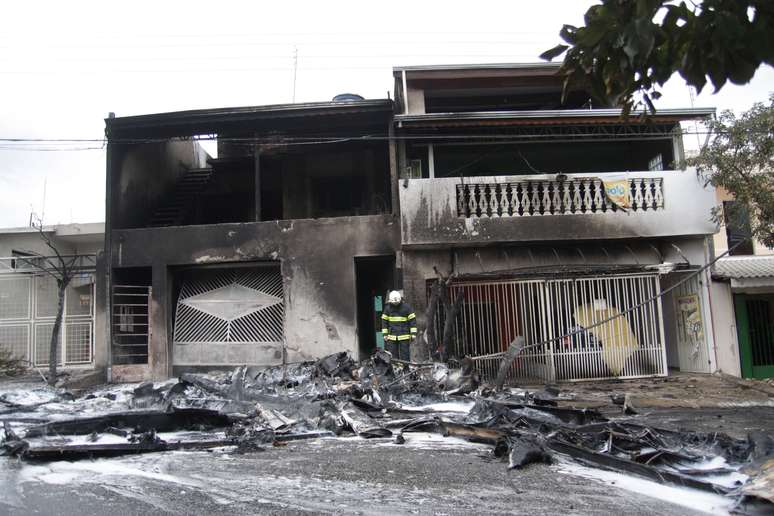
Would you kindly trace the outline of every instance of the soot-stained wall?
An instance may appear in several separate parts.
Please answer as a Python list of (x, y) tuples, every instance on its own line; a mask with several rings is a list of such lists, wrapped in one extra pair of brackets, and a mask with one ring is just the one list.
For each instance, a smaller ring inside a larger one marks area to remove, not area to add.
[(113, 170), (108, 171), (112, 182), (111, 189), (111, 198), (108, 205), (111, 212), (111, 225), (113, 229), (141, 227), (148, 223), (153, 212), (164, 195), (168, 193), (181, 175), (187, 170), (206, 166), (206, 154), (198, 143), (190, 141), (172, 140), (164, 142), (127, 145), (111, 144), (111, 166)]
[[(151, 312), (152, 333), (149, 359), (154, 378), (163, 378), (171, 374), (172, 355), (171, 342), (174, 308), (172, 271), (177, 267), (219, 265), (272, 260), (280, 263), (285, 301), (285, 321), (286, 361), (293, 362), (316, 358), (338, 351), (349, 351), (357, 359), (358, 353), (356, 323), (354, 256), (393, 255), (398, 244), (397, 222), (389, 215), (364, 216), (165, 228), (117, 230), (112, 233), (112, 268), (152, 266), (153, 300)], [(272, 352), (265, 355), (263, 365), (276, 364), (282, 359)]]

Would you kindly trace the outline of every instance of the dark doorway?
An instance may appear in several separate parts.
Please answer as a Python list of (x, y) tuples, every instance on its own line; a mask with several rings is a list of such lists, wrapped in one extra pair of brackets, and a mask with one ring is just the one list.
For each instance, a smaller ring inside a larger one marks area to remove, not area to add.
[(361, 359), (370, 356), (375, 350), (380, 340), (376, 334), (381, 331), (380, 319), (382, 306), (388, 291), (394, 288), (395, 266), (395, 259), (394, 255), (383, 256), (355, 257), (356, 296), (359, 351)]

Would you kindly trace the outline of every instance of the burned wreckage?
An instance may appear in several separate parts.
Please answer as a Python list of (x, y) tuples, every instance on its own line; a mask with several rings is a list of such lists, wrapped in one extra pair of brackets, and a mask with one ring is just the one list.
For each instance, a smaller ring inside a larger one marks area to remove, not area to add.
[[(267, 368), (238, 367), (232, 371), (214, 374), (186, 373), (175, 380), (156, 385), (148, 381), (123, 392), (94, 390), (77, 398), (64, 391), (36, 405), (21, 405), (1, 396), (4, 433), (1, 452), (31, 462), (80, 459), (177, 450), (218, 450), (223, 453), (261, 452), (268, 446), (283, 446), (290, 441), (348, 436), (404, 444), (413, 432), (427, 432), (492, 446), (487, 458), (504, 461), (508, 468), (519, 469), (531, 464), (570, 460), (582, 465), (629, 474), (660, 483), (687, 487), (738, 498), (742, 510), (770, 511), (774, 502), (774, 441), (768, 434), (752, 433), (744, 440), (719, 433), (679, 432), (638, 423), (624, 401), (614, 398), (612, 403), (623, 405), (621, 416), (608, 419), (595, 409), (575, 408), (562, 403), (559, 389), (551, 386), (535, 391), (482, 384), (472, 361), (465, 358), (457, 370), (440, 363), (416, 363), (394, 360), (388, 352), (378, 351), (370, 358), (356, 364), (345, 351), (315, 361)], [(68, 403), (67, 415), (82, 409), (82, 418), (34, 417), (45, 404)], [(91, 405), (102, 408), (98, 415), (88, 409)]]

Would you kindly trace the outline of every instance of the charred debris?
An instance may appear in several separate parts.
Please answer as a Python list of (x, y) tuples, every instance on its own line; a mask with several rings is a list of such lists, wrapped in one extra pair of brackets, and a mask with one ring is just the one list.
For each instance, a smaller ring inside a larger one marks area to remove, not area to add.
[[(354, 434), (365, 439), (391, 439), (400, 446), (411, 432), (430, 432), (492, 446), (490, 456), (516, 469), (535, 463), (569, 460), (588, 466), (642, 477), (656, 482), (698, 489), (739, 498), (742, 510), (771, 510), (774, 499), (774, 439), (756, 432), (741, 440), (719, 433), (678, 432), (636, 423), (636, 418), (622, 417), (633, 410), (622, 400), (613, 399), (621, 408), (621, 419), (609, 420), (596, 410), (557, 406), (558, 390), (549, 386), (538, 392), (482, 386), (472, 360), (464, 359), (456, 369), (440, 363), (410, 363), (394, 360), (387, 352), (380, 351), (358, 365), (343, 351), (312, 362), (265, 368), (240, 367), (228, 373), (208, 374), (183, 373), (177, 381), (155, 385), (149, 381), (138, 386), (124, 403), (109, 406), (116, 394), (94, 390), (80, 399), (108, 398), (107, 410), (77, 418), (29, 418), (24, 406), (0, 398), (0, 421), (4, 422), (0, 453), (31, 461), (72, 460), (174, 450), (205, 450), (219, 448), (231, 453), (259, 452), (269, 446), (282, 446), (291, 441)], [(79, 402), (69, 393), (62, 393), (53, 401)], [(727, 480), (739, 472), (747, 474), (747, 482)], [(40, 410), (47, 402), (34, 404)]]

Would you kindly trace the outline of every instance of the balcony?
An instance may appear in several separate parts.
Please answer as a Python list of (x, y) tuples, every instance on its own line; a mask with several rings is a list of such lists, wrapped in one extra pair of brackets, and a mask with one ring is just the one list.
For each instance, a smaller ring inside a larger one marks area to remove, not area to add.
[[(404, 180), (400, 189), (403, 246), (463, 245), (505, 242), (645, 238), (712, 234), (717, 230), (710, 218), (710, 211), (714, 203), (714, 193), (710, 187), (705, 188), (695, 171), (671, 171), (588, 174), (472, 177), (468, 178), (441, 178)], [(616, 188), (618, 194), (628, 195), (628, 206), (624, 207), (612, 202), (605, 189)]]

